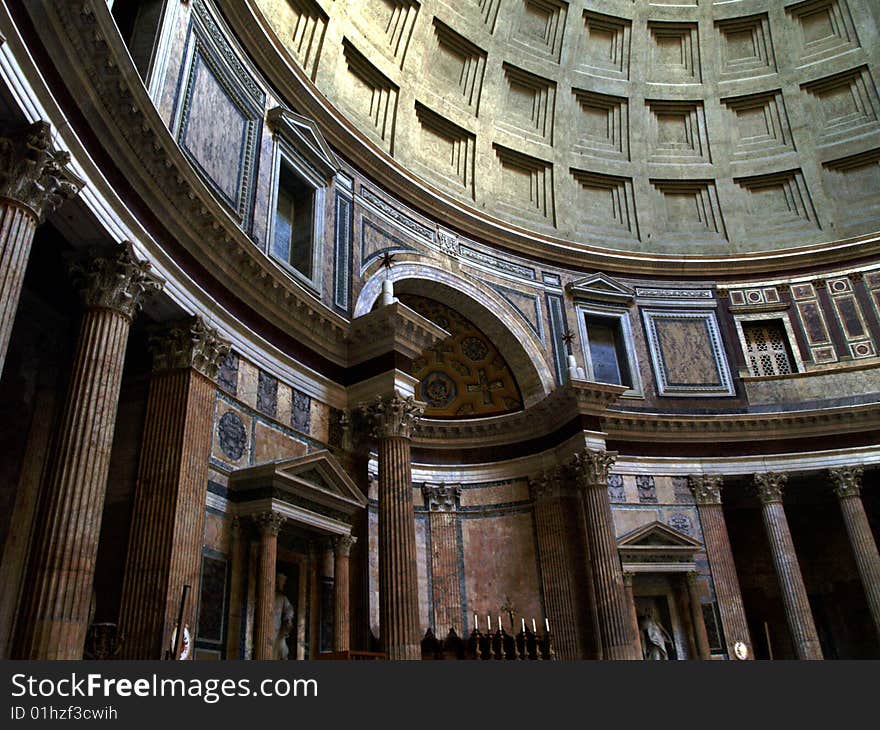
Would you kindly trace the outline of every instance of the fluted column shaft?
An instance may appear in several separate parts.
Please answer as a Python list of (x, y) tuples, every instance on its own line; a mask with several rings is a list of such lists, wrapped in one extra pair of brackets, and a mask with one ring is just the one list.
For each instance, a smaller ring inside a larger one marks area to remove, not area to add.
[(711, 659), (711, 652), (703, 613), (699, 587), (699, 580), (696, 573), (688, 573), (685, 577), (690, 614), (696, 648), (699, 659), (706, 660)]
[(58, 659), (81, 659), (86, 633), (106, 483), (130, 320), (119, 312), (95, 308), (85, 313), (72, 369), (70, 386), (60, 426), (60, 436), (47, 486), (45, 506), (38, 522), (38, 536), (32, 556), (29, 584), (23, 604), (16, 655), (21, 658)]
[(336, 538), (334, 542), (334, 620), (333, 649), (337, 652), (349, 651), (350, 647), (350, 634), (351, 630), (350, 615), (350, 563), (349, 559), (351, 547), (357, 539), (349, 535)]
[(462, 605), (460, 585), (458, 535), (456, 511), (460, 502), (461, 490), (460, 486), (432, 485), (425, 484), (422, 489), (425, 503), (429, 511), (429, 525), (432, 590), (433, 626), (437, 637), (444, 638), (450, 629), (455, 629), (460, 637), (463, 633), (466, 627), (462, 626)]
[(832, 470), (831, 476), (839, 502), (849, 540), (878, 636), (880, 636), (880, 555), (860, 496), (862, 467), (849, 467)]
[(721, 502), (722, 477), (718, 475), (690, 475), (689, 486), (695, 498), (706, 550), (715, 589), (716, 598), (728, 655), (733, 658), (735, 645), (741, 641), (748, 649), (747, 659), (753, 659), (752, 646), (741, 591)]
[(631, 620), (613, 525), (613, 521), (607, 489), (607, 475), (615, 455), (607, 452), (585, 450), (575, 457), (575, 472), (584, 507), (595, 586), (597, 617), (604, 658), (612, 660), (637, 659), (631, 634)]
[(782, 490), (786, 481), (785, 475), (776, 473), (755, 474), (755, 481), (762, 507), (762, 518), (770, 545), (772, 558), (779, 583), (787, 621), (795, 650), (798, 659), (822, 659), (823, 657), (805, 586), (782, 502)]
[(418, 594), (414, 511), (411, 482), (411, 451), (409, 438), (392, 437), (380, 439), (378, 453), (378, 503), (380, 614), (380, 627), (383, 647), (390, 659), (421, 659), (418, 613)]
[(9, 342), (33, 240), (38, 221), (31, 211), (15, 203), (7, 201), (0, 201), (0, 374), (2, 374)]
[(244, 579), (245, 570), (248, 554), (248, 544), (240, 518), (234, 516), (231, 525), (229, 615), (226, 654), (226, 659), (244, 659), (241, 650), (241, 639), (243, 615), (242, 610), (243, 594), (245, 590)]
[(43, 218), (54, 210), (66, 199), (75, 196), (83, 183), (65, 169), (70, 160), (69, 153), (51, 151), (51, 128), (48, 123), (40, 121), (16, 130), (0, 138), (0, 375), (3, 371), (8, 346), (36, 228)]
[(644, 658), (644, 653), (641, 641), (640, 630), (635, 602), (634, 590), (633, 585), (634, 575), (629, 572), (624, 572), (624, 582), (627, 602), (630, 608), (631, 631), (633, 636), (632, 643), (632, 652)]
[(254, 624), (253, 655), (254, 660), (265, 660), (274, 659), (274, 644), (278, 629), (275, 625), (274, 614), (276, 586), (277, 540), (284, 518), (276, 513), (266, 513), (256, 516), (256, 523), (259, 530), (259, 543), (257, 559), (257, 579)]
[(564, 516), (559, 476), (555, 474), (544, 474), (530, 481), (534, 505), (535, 520), (543, 593), (546, 612), (553, 628), (554, 648), (559, 660), (581, 659), (577, 627), (579, 622), (575, 610), (574, 593), (572, 584), (573, 572), (566, 546), (566, 521)]
[(418, 611), (419, 606), (414, 512), (411, 469), (411, 434), (424, 410), (411, 396), (405, 398), (394, 392), (390, 397), (378, 397), (372, 405), (362, 405), (362, 411), (372, 425), (372, 432), (378, 441), (378, 501), (379, 605), (381, 642), (388, 659), (421, 659)]
[(154, 372), (150, 385), (124, 577), (119, 619), (123, 659), (161, 659), (177, 620), (183, 586), (190, 585), (190, 599), (184, 609), (183, 624), (194, 628), (201, 563), (208, 471), (215, 393), (213, 378), (228, 349), (213, 330), (205, 327), (198, 317), (171, 324), (151, 337), (154, 354)]

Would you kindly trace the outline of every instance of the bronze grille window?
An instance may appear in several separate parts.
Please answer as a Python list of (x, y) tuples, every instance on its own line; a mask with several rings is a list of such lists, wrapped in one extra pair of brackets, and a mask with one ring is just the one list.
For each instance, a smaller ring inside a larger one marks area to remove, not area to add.
[(768, 376), (789, 374), (793, 372), (792, 361), (786, 333), (781, 320), (773, 320), (744, 323), (742, 325), (746, 348), (746, 356), (751, 376)]

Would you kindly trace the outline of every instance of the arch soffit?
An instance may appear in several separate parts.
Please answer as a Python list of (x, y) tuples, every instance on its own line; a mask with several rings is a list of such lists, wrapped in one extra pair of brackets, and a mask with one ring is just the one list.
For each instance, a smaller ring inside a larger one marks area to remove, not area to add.
[[(455, 309), (468, 318), (488, 336), (492, 338), (498, 349), (510, 366), (522, 392), (525, 408), (539, 401), (555, 388), (555, 380), (545, 355), (545, 346), (519, 319), (508, 303), (489, 288), (481, 286), (472, 280), (426, 264), (408, 262), (395, 265), (390, 270), (380, 269), (369, 278), (360, 293), (355, 307), (354, 318), (368, 313), (381, 293), (382, 282), (388, 275), (395, 284), (395, 293), (410, 293), (436, 299)], [(503, 320), (498, 315), (501, 311), (508, 315)]]

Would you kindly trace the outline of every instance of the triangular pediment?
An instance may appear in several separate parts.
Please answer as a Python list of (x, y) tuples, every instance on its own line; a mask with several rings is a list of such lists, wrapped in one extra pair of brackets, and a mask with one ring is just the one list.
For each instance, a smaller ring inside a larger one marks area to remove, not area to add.
[(275, 476), (286, 481), (302, 483), (322, 492), (365, 506), (366, 499), (333, 455), (327, 449), (291, 459), (275, 463)]
[(274, 132), (283, 136), (292, 147), (327, 181), (340, 170), (338, 159), (313, 120), (279, 106), (272, 109), (267, 113), (267, 123)]
[(671, 548), (689, 552), (699, 551), (704, 547), (699, 541), (659, 521), (655, 521), (630, 532), (618, 539), (618, 548), (623, 550), (636, 548), (641, 549), (648, 549), (655, 548), (663, 550), (667, 550)]
[(634, 299), (635, 291), (601, 272), (597, 272), (568, 284), (566, 288), (573, 298), (590, 301), (608, 301), (621, 304), (628, 304)]

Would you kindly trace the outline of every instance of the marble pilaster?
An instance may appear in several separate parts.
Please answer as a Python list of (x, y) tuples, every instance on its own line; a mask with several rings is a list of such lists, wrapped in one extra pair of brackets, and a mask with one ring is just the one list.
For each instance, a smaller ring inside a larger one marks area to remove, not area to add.
[(684, 581), (686, 586), (691, 625), (693, 630), (694, 640), (698, 659), (707, 660), (711, 658), (711, 653), (705, 621), (702, 609), (702, 604), (699, 587), (699, 576), (694, 572), (687, 572)]
[(350, 643), (351, 624), (350, 619), (350, 581), (349, 560), (351, 548), (356, 543), (356, 538), (350, 535), (343, 535), (335, 538), (333, 543), (334, 555), (334, 617), (333, 650), (337, 652), (347, 651), (351, 648)]
[(457, 486), (425, 484), (422, 489), (425, 503), (429, 511), (430, 549), (433, 604), (433, 623), (435, 634), (442, 639), (452, 627), (461, 637), (466, 627), (462, 626), (462, 609), (458, 557), (459, 553), (456, 511), (460, 504), (461, 488)]
[(276, 584), (277, 542), (279, 532), (286, 518), (274, 511), (255, 515), (254, 520), (259, 532), (259, 542), (257, 558), (257, 569), (256, 602), (254, 619), (253, 660), (274, 660), (274, 644), (278, 628), (275, 624), (274, 616)]

